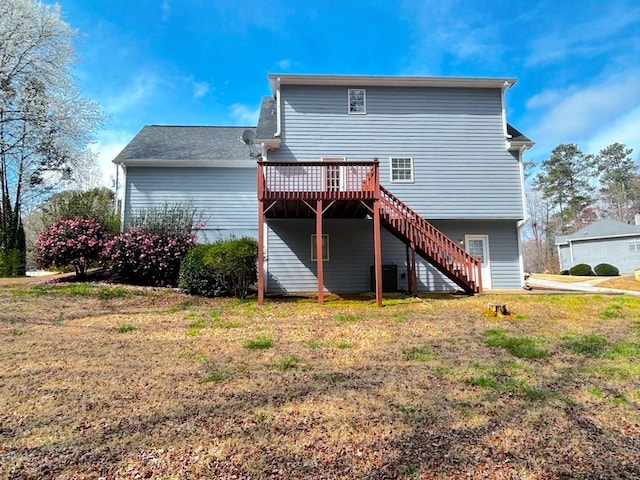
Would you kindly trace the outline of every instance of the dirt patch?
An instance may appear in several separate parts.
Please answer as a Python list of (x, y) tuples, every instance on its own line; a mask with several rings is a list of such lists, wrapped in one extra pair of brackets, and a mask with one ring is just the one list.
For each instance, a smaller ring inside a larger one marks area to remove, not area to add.
[[(194, 299), (170, 290), (79, 284), (3, 288), (0, 295), (0, 477), (21, 479), (246, 478), (493, 478), (638, 478), (640, 472), (640, 299), (621, 296), (555, 295), (455, 298), (393, 298), (378, 310), (371, 300), (334, 298), (323, 307), (308, 299), (279, 299), (258, 307), (254, 301)], [(487, 301), (505, 302), (512, 315), (502, 318), (485, 317)]]
[(616, 277), (612, 277), (604, 282), (598, 284), (599, 287), (604, 287), (609, 288), (626, 290), (635, 291), (640, 291), (640, 282), (636, 281), (633, 274)]

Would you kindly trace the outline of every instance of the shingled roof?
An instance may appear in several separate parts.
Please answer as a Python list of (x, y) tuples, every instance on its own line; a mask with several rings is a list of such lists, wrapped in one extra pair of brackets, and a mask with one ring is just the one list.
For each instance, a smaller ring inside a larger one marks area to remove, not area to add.
[(219, 160), (230, 161), (252, 160), (249, 151), (249, 147), (242, 142), (240, 138), (245, 130), (256, 131), (253, 127), (188, 126), (174, 126), (146, 125), (140, 131), (114, 159), (114, 163), (129, 165), (141, 165), (159, 163), (168, 164), (173, 161), (179, 163), (184, 161), (196, 163)]
[(511, 137), (512, 142), (533, 143), (534, 142), (510, 124), (507, 124), (507, 134)]
[(582, 241), (612, 237), (629, 236), (640, 236), (640, 225), (634, 225), (621, 222), (610, 219), (605, 219), (594, 223), (572, 234), (561, 236), (556, 236), (555, 245), (565, 244), (569, 242)]

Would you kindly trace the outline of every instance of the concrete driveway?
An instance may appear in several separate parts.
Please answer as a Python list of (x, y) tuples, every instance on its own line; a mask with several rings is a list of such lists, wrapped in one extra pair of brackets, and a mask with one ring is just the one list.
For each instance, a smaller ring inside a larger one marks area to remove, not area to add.
[(598, 293), (605, 294), (625, 294), (635, 296), (640, 296), (640, 291), (625, 290), (612, 288), (600, 287), (598, 285), (608, 280), (607, 276), (579, 282), (561, 282), (538, 278), (531, 276), (526, 283), (534, 290), (539, 289), (547, 289), (560, 291), (573, 292)]

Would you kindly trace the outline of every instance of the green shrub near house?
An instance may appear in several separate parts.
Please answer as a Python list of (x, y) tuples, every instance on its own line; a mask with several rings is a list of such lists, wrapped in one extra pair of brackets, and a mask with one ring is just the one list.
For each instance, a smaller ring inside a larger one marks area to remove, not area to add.
[(187, 293), (194, 295), (211, 296), (218, 296), (230, 293), (238, 298), (244, 298), (248, 295), (251, 285), (257, 281), (257, 242), (249, 237), (220, 240), (212, 244), (202, 244), (195, 247), (188, 253), (181, 265), (179, 283), (180, 288)]
[(210, 248), (211, 244), (198, 244), (189, 251), (180, 266), (178, 285), (181, 290), (188, 294), (193, 295), (209, 297), (221, 296), (227, 293), (225, 288), (218, 280), (216, 274), (211, 265), (205, 263), (205, 258)]
[(572, 276), (594, 276), (594, 272), (592, 270), (590, 265), (582, 263), (583, 264), (578, 264), (569, 269), (569, 274)]
[(594, 269), (595, 274), (599, 276), (619, 276), (619, 269), (614, 266), (606, 263), (602, 263), (595, 266)]

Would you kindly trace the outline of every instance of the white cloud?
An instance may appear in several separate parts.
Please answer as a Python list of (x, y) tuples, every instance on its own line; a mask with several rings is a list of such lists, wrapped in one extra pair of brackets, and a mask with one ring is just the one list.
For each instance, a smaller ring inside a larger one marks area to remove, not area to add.
[(549, 89), (551, 90), (546, 90), (535, 95), (526, 101), (526, 107), (529, 109), (533, 109), (537, 108), (550, 106), (558, 103), (570, 93), (568, 89)]
[(276, 67), (282, 70), (286, 70), (290, 69), (292, 65), (292, 61), (289, 59), (282, 59), (278, 61), (275, 63)]
[(572, 86), (564, 90), (553, 89), (539, 93), (527, 101), (531, 116), (535, 116), (537, 112), (549, 106), (548, 111), (542, 113), (538, 122), (530, 131), (531, 137), (536, 140), (539, 150), (548, 151), (559, 143), (575, 143), (587, 151), (598, 150), (604, 146), (616, 142), (624, 143), (637, 150), (640, 146), (638, 139), (640, 128), (640, 70), (629, 70), (617, 76), (608, 78), (599, 83), (585, 86)]
[(106, 111), (112, 114), (118, 114), (122, 113), (127, 114), (131, 112), (135, 106), (156, 94), (158, 86), (162, 84), (163, 80), (159, 77), (153, 74), (147, 72), (143, 72), (134, 77), (129, 84), (116, 95), (106, 99), (102, 104)]
[(211, 89), (209, 83), (205, 81), (201, 82), (194, 82), (196, 81), (192, 82), (193, 90), (193, 94), (194, 98), (198, 99), (204, 97)]
[(169, 20), (170, 15), (171, 11), (171, 7), (169, 1), (170, 0), (163, 0), (160, 7), (162, 12), (162, 21), (165, 22)]
[(539, 30), (538, 36), (532, 41), (529, 54), (525, 60), (525, 65), (530, 66), (544, 65), (563, 61), (566, 57), (593, 56), (609, 51), (613, 48), (619, 49), (623, 43), (637, 41), (632, 38), (627, 38), (622, 31), (640, 20), (640, 8), (630, 8), (626, 5), (615, 9), (609, 8), (588, 21), (578, 22), (573, 24), (564, 22), (555, 26), (546, 22), (545, 28)]
[(260, 107), (256, 107), (248, 106), (240, 103), (236, 103), (230, 106), (230, 116), (235, 119), (237, 124), (244, 125), (256, 125), (260, 111)]
[(104, 130), (98, 134), (97, 139), (90, 147), (93, 152), (97, 155), (98, 162), (101, 172), (102, 180), (102, 184), (112, 189), (116, 174), (116, 167), (112, 160), (116, 157), (135, 135), (130, 132), (120, 131)]
[(489, 17), (488, 12), (482, 8), (461, 7), (455, 0), (403, 0), (400, 10), (401, 16), (410, 25), (410, 36), (414, 42), (405, 60), (408, 74), (441, 74), (442, 63), (449, 57), (453, 58), (453, 62), (474, 63), (480, 59), (485, 66), (501, 59), (504, 49), (500, 42), (500, 23)]
[(606, 124), (601, 131), (600, 131), (586, 143), (586, 151), (594, 153), (615, 142), (624, 144), (633, 149), (634, 151), (632, 155), (635, 159), (640, 161), (640, 105), (627, 114), (610, 123)]

